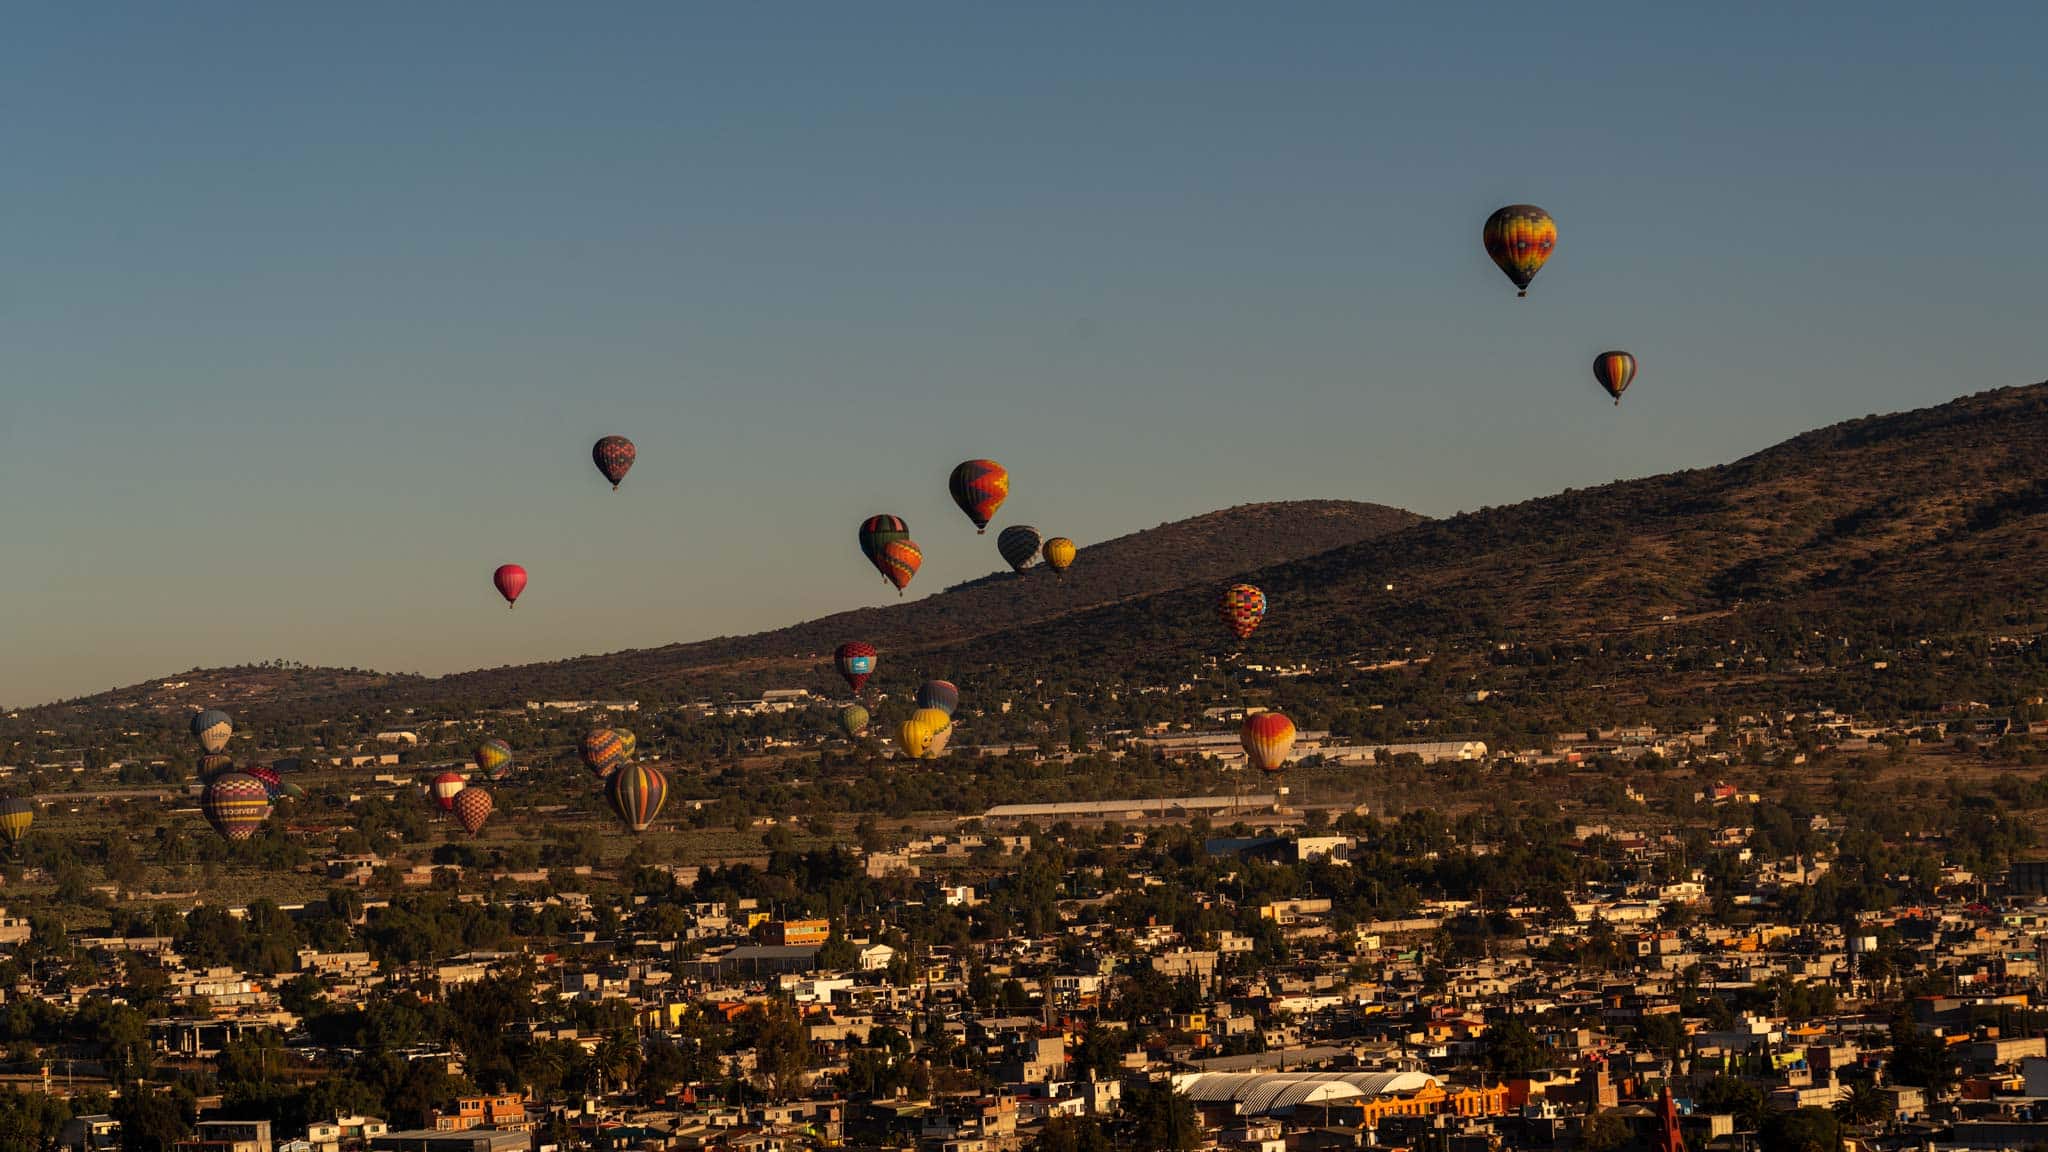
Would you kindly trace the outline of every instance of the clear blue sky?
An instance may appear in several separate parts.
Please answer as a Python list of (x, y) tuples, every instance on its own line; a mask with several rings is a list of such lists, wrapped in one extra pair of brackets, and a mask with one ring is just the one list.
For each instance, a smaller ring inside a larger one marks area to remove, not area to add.
[[(1011, 467), (1016, 491), (1001, 517), (1088, 542), (1238, 502), (1341, 496), (1441, 514), (1736, 457), (1818, 424), (2048, 377), (2044, 5), (1573, 6), (1146, 5), (35, 4), (11, 9), (0, 65), (0, 701), (19, 706), (205, 665), (275, 658), (432, 673), (755, 630), (894, 597), (853, 546), (856, 522), (874, 511), (905, 515), (928, 557), (917, 594), (997, 567), (943, 488), (955, 461), (986, 454)], [(1560, 252), (1520, 302), (1477, 243), (1485, 214), (1515, 200), (1545, 205), (1560, 222)], [(1593, 389), (1590, 357), (1614, 344), (1637, 352), (1643, 373), (1618, 413)], [(588, 463), (590, 441), (616, 431), (639, 442), (642, 462), (619, 494)], [(533, 571), (526, 599), (509, 615), (488, 586), (492, 567), (511, 559)]]

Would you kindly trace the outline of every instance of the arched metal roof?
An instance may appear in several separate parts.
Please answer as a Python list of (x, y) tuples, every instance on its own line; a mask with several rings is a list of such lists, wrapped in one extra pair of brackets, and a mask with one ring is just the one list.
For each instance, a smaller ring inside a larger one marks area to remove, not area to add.
[(1407, 1095), (1440, 1083), (1435, 1077), (1423, 1072), (1329, 1072), (1197, 1073), (1179, 1081), (1176, 1086), (1198, 1104), (1231, 1104), (1238, 1114), (1257, 1115), (1290, 1110), (1305, 1105), (1390, 1095)]

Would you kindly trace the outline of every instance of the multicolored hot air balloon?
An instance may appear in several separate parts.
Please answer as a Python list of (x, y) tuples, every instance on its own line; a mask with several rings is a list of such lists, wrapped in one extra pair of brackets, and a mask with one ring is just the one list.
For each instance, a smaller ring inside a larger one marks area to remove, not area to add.
[(454, 796), (450, 807), (459, 825), (471, 836), (478, 835), (495, 807), (487, 790), (473, 786), (464, 788)]
[(906, 521), (892, 515), (877, 515), (863, 522), (858, 536), (861, 549), (878, 571), (901, 592), (915, 575), (922, 562), (922, 552), (909, 538)]
[(429, 794), (438, 808), (444, 812), (452, 811), (454, 798), (467, 787), (467, 780), (462, 774), (452, 771), (444, 771), (435, 776), (428, 785)]
[(613, 728), (612, 730), (619, 738), (620, 743), (619, 762), (622, 764), (631, 760), (637, 748), (637, 738), (632, 731), (624, 728)]
[(1483, 244), (1488, 255), (1518, 288), (1518, 297), (1525, 296), (1528, 285), (1553, 252), (1558, 236), (1554, 220), (1542, 209), (1532, 205), (1522, 204), (1500, 208), (1489, 217), (1483, 229)]
[(1284, 767), (1296, 738), (1296, 728), (1289, 718), (1279, 712), (1262, 712), (1246, 718), (1241, 730), (1241, 741), (1247, 753), (1248, 761), (1262, 772), (1277, 773)]
[(1239, 640), (1247, 639), (1258, 629), (1267, 611), (1267, 602), (1262, 590), (1247, 584), (1236, 584), (1224, 591), (1219, 607), (1219, 614), (1223, 622)]
[(983, 532), (1009, 494), (1009, 476), (1006, 469), (993, 460), (977, 459), (963, 462), (954, 468), (949, 480), (949, 490), (955, 502), (977, 527), (978, 533)]
[(251, 838), (272, 813), (275, 806), (269, 791), (262, 781), (243, 773), (229, 772), (216, 777), (203, 791), (200, 802), (202, 814), (219, 835), (231, 842), (245, 841)]
[(593, 461), (598, 469), (616, 490), (636, 461), (637, 449), (631, 440), (623, 436), (609, 435), (598, 440), (592, 450)]
[(493, 578), (494, 585), (503, 598), (507, 601), (508, 608), (516, 606), (516, 601), (522, 593), (527, 584), (528, 579), (526, 570), (517, 564), (504, 564), (495, 570)]
[(1043, 552), (1045, 563), (1056, 574), (1062, 574), (1074, 561), (1077, 550), (1075, 544), (1067, 537), (1054, 537), (1045, 541)]
[(917, 707), (921, 709), (933, 709), (939, 711), (950, 720), (959, 702), (959, 690), (952, 682), (940, 679), (926, 680), (919, 688), (915, 698)]
[(8, 797), (0, 800), (0, 834), (4, 836), (10, 847), (17, 846), (34, 822), (36, 807), (32, 801), (19, 797)]
[(897, 589), (900, 595), (921, 567), (922, 551), (912, 542), (906, 539), (885, 544), (875, 565)]
[(1021, 573), (1030, 568), (1037, 559), (1041, 542), (1039, 534), (1035, 528), (1027, 525), (1014, 525), (1003, 530), (998, 537), (998, 550), (1003, 559), (1011, 566), (1014, 572)]
[(858, 740), (869, 726), (871, 719), (869, 711), (860, 704), (850, 704), (841, 709), (838, 715), (840, 726), (850, 738)]
[(195, 715), (190, 722), (190, 730), (204, 751), (210, 754), (222, 753), (232, 734), (232, 722), (227, 713), (217, 710), (206, 710)]
[(245, 774), (263, 783), (273, 801), (283, 792), (283, 780), (281, 775), (275, 768), (265, 765), (257, 765), (246, 769)]
[(654, 822), (664, 804), (668, 790), (668, 781), (664, 773), (650, 765), (634, 764), (623, 767), (611, 777), (607, 785), (606, 794), (613, 810), (635, 834), (642, 833)]
[(583, 762), (590, 771), (600, 779), (607, 777), (619, 766), (624, 754), (624, 743), (617, 732), (609, 728), (595, 728), (588, 732), (582, 741), (579, 750)]
[(875, 669), (878, 657), (876, 650), (869, 644), (859, 641), (850, 641), (839, 646), (834, 655), (835, 667), (854, 693), (858, 694)]
[(1638, 371), (1636, 357), (1626, 351), (1610, 350), (1600, 354), (1593, 362), (1593, 370), (1596, 381), (1614, 400), (1617, 407), (1622, 394), (1629, 386)]
[(891, 515), (883, 514), (870, 517), (862, 523), (859, 533), (859, 543), (864, 554), (872, 562), (878, 563), (882, 548), (889, 543), (909, 539), (907, 524), (902, 518)]
[(479, 743), (473, 753), (473, 762), (479, 771), (492, 779), (499, 779), (504, 770), (508, 769), (514, 758), (514, 752), (509, 743), (501, 739), (489, 738)]

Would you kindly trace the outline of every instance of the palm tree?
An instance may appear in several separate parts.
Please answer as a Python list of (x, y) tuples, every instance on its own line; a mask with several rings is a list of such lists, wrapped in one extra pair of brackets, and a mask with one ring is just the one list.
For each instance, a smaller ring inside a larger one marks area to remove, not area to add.
[(1846, 1094), (1833, 1105), (1835, 1116), (1844, 1124), (1862, 1126), (1878, 1124), (1891, 1118), (1893, 1105), (1887, 1095), (1873, 1082), (1861, 1081), (1849, 1086)]
[(638, 1040), (624, 1032), (617, 1032), (608, 1037), (600, 1046), (596, 1055), (596, 1063), (604, 1082), (608, 1085), (623, 1085), (631, 1080), (642, 1062), (642, 1054)]

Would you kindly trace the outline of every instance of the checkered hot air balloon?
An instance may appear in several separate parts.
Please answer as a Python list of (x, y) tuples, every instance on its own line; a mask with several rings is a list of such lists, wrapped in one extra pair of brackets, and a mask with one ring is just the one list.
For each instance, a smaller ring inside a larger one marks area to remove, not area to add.
[(1553, 252), (1557, 239), (1557, 226), (1547, 212), (1533, 205), (1521, 204), (1498, 208), (1488, 219), (1483, 227), (1482, 239), (1487, 254), (1518, 288), (1518, 297), (1524, 296), (1531, 281)]
[(283, 789), (283, 780), (280, 773), (268, 765), (255, 765), (244, 770), (245, 774), (263, 783), (273, 801), (279, 797)]
[(480, 787), (464, 787), (454, 797), (450, 808), (458, 824), (471, 836), (478, 835), (492, 812), (494, 805), (489, 793)]
[(876, 668), (878, 654), (871, 645), (860, 641), (849, 641), (839, 646), (835, 652), (834, 659), (836, 669), (849, 685), (857, 695)]
[(1612, 398), (1617, 407), (1622, 394), (1629, 386), (1638, 371), (1636, 357), (1626, 351), (1611, 350), (1602, 353), (1594, 360), (1593, 369), (1596, 381)]
[(600, 779), (608, 778), (619, 765), (623, 757), (625, 745), (618, 733), (609, 728), (595, 728), (586, 734), (581, 743), (579, 752), (585, 766)]
[(217, 710), (206, 710), (195, 715), (190, 722), (190, 731), (206, 753), (215, 754), (222, 752), (232, 735), (232, 725), (230, 717), (225, 712)]
[(1267, 610), (1267, 599), (1261, 590), (1248, 584), (1238, 584), (1230, 587), (1223, 594), (1219, 607), (1219, 614), (1223, 622), (1239, 640), (1247, 639), (1260, 627)]
[(228, 772), (215, 777), (203, 791), (200, 802), (201, 813), (218, 834), (228, 841), (245, 841), (251, 838), (272, 813), (274, 805), (270, 792), (263, 782), (245, 773)]
[(949, 490), (955, 502), (977, 527), (978, 533), (983, 532), (1009, 493), (1009, 476), (1005, 468), (993, 460), (977, 459), (963, 462), (954, 468), (949, 480)]
[(1021, 573), (1030, 568), (1038, 558), (1041, 540), (1038, 531), (1033, 527), (1026, 525), (1014, 525), (1005, 529), (999, 534), (997, 545), (999, 554), (1012, 568), (1014, 572)]
[(609, 435), (598, 440), (592, 450), (593, 462), (615, 491), (637, 459), (637, 449), (631, 440), (623, 436)]
[(1296, 728), (1289, 718), (1279, 712), (1263, 712), (1246, 718), (1241, 730), (1241, 740), (1250, 763), (1262, 772), (1277, 773), (1284, 768), (1296, 737)]
[(655, 820), (664, 804), (668, 790), (668, 781), (664, 773), (651, 765), (633, 764), (622, 768), (611, 777), (606, 789), (607, 798), (616, 814), (636, 834), (643, 833)]

